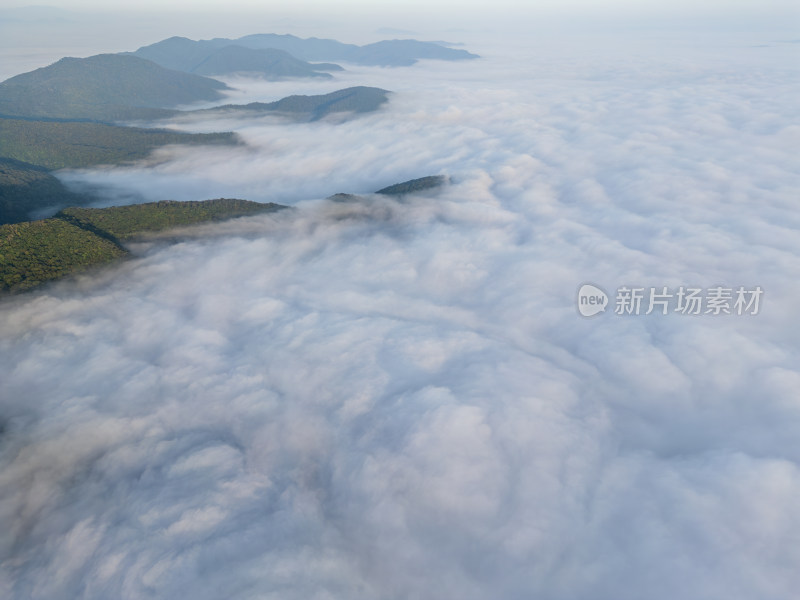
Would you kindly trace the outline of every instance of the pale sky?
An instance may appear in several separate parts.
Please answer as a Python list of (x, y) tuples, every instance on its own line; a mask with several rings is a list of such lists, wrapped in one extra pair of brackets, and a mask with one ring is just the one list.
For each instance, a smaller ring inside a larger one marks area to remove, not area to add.
[(55, 0), (39, 3), (11, 0), (5, 3), (7, 8), (35, 5), (43, 5), (72, 10), (91, 9), (108, 10), (143, 10), (156, 9), (164, 11), (179, 10), (206, 11), (278, 12), (304, 10), (328, 12), (361, 11), (372, 13), (402, 11), (433, 11), (439, 13), (446, 11), (492, 12), (517, 11), (528, 13), (545, 12), (601, 12), (605, 11), (639, 13), (727, 14), (740, 12), (753, 13), (797, 13), (797, 2), (792, 0), (555, 0), (385, 0), (378, 2), (367, 0), (299, 0), (295, 2), (266, 6), (262, 0), (171, 0), (167, 2), (160, 0), (138, 0), (134, 5), (111, 4), (105, 0)]

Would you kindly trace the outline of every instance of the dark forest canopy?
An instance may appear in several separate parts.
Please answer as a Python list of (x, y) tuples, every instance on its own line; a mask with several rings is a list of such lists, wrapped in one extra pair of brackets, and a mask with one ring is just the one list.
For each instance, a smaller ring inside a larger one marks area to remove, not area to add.
[(272, 203), (265, 204), (235, 199), (215, 199), (217, 200), (182, 202), (168, 201), (98, 209), (69, 208), (48, 219), (4, 225), (0, 225), (0, 293), (24, 291), (93, 266), (104, 264), (126, 256), (129, 252), (121, 242), (149, 232), (155, 232), (207, 222), (278, 211), (287, 207)]

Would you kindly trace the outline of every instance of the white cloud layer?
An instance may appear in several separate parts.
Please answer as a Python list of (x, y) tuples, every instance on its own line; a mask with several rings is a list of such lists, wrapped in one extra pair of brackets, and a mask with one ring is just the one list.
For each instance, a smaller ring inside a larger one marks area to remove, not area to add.
[[(381, 86), (396, 91), (386, 111), (344, 123), (227, 122), (250, 143), (249, 149), (170, 149), (155, 166), (73, 173), (71, 179), (137, 192), (146, 199), (233, 196), (295, 204), (298, 210), (204, 227), (175, 245), (156, 240), (139, 245), (134, 260), (0, 304), (0, 596), (6, 598), (300, 598), (789, 599), (800, 585), (800, 468), (799, 344), (798, 127), (793, 123), (798, 79), (786, 46), (756, 48), (728, 43), (612, 46), (539, 52), (510, 43), (474, 48), (487, 57), (480, 62), (348, 71), (338, 82)], [(760, 285), (766, 292), (757, 316), (601, 316), (583, 320), (575, 309), (575, 290), (587, 280), (602, 286)], [(406, 178), (445, 173), (455, 181), (438, 196), (335, 204), (320, 199), (337, 191), (366, 192)], [(254, 84), (246, 94), (273, 95)]]

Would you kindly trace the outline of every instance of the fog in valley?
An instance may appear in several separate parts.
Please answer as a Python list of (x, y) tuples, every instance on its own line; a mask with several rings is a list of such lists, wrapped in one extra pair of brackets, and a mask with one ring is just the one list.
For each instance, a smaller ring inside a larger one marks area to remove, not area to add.
[[(789, 599), (800, 584), (800, 436), (800, 321), (796, 307), (800, 284), (797, 43), (769, 32), (640, 30), (503, 34), (493, 29), (433, 30), (420, 38), (462, 42), (481, 59), (387, 68), (348, 65), (330, 81), (269, 81), (232, 77), (229, 102), (244, 103), (367, 85), (393, 92), (377, 113), (302, 123), (276, 117), (181, 117), (156, 124), (186, 131), (236, 131), (244, 144), (232, 147), (166, 147), (139, 164), (57, 173), (68, 186), (101, 191), (105, 204), (232, 197), (291, 205), (294, 209), (208, 225), (135, 243), (133, 259), (0, 301), (0, 596), (7, 598), (296, 598)], [(676, 290), (683, 287), (763, 289), (758, 314), (645, 314), (615, 314), (615, 292), (622, 286)], [(371, 194), (386, 185), (428, 175), (445, 175), (448, 186), (399, 198)], [(578, 314), (576, 293), (585, 282), (609, 292), (608, 310), (589, 319)], [(27, 70), (36, 59), (4, 49), (12, 67)], [(100, 45), (93, 52), (132, 50), (159, 37), (116, 48)], [(345, 203), (325, 199), (338, 191), (362, 195)], [(335, 29), (324, 37), (364, 43)], [(276, 30), (267, 23), (237, 34)]]

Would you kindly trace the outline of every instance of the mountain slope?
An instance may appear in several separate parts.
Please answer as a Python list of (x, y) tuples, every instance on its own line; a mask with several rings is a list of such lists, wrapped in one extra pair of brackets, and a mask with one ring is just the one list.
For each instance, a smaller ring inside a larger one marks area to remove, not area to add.
[(242, 72), (257, 74), (268, 79), (279, 79), (295, 77), (308, 77), (331, 78), (330, 74), (322, 72), (309, 63), (300, 60), (281, 50), (273, 49), (253, 49), (240, 46), (231, 45), (220, 48), (193, 68), (191, 72), (202, 75), (221, 75)]
[(401, 196), (406, 194), (417, 193), (433, 189), (439, 188), (447, 184), (448, 178), (442, 175), (437, 175), (433, 176), (427, 176), (391, 185), (377, 191), (376, 194), (396, 196)]
[(52, 65), (13, 77), (0, 84), (0, 115), (11, 116), (59, 118), (80, 118), (96, 120), (145, 119), (168, 115), (167, 108), (199, 101), (213, 101), (223, 97), (221, 92), (228, 87), (219, 81), (195, 75), (167, 69), (150, 61), (131, 55), (102, 54), (86, 58), (64, 58)]
[(131, 55), (152, 61), (166, 68), (186, 72), (190, 72), (199, 64), (219, 49), (230, 44), (227, 40), (223, 42), (208, 40), (195, 41), (184, 37), (175, 36), (141, 48), (131, 53), (123, 53), (123, 55)]

